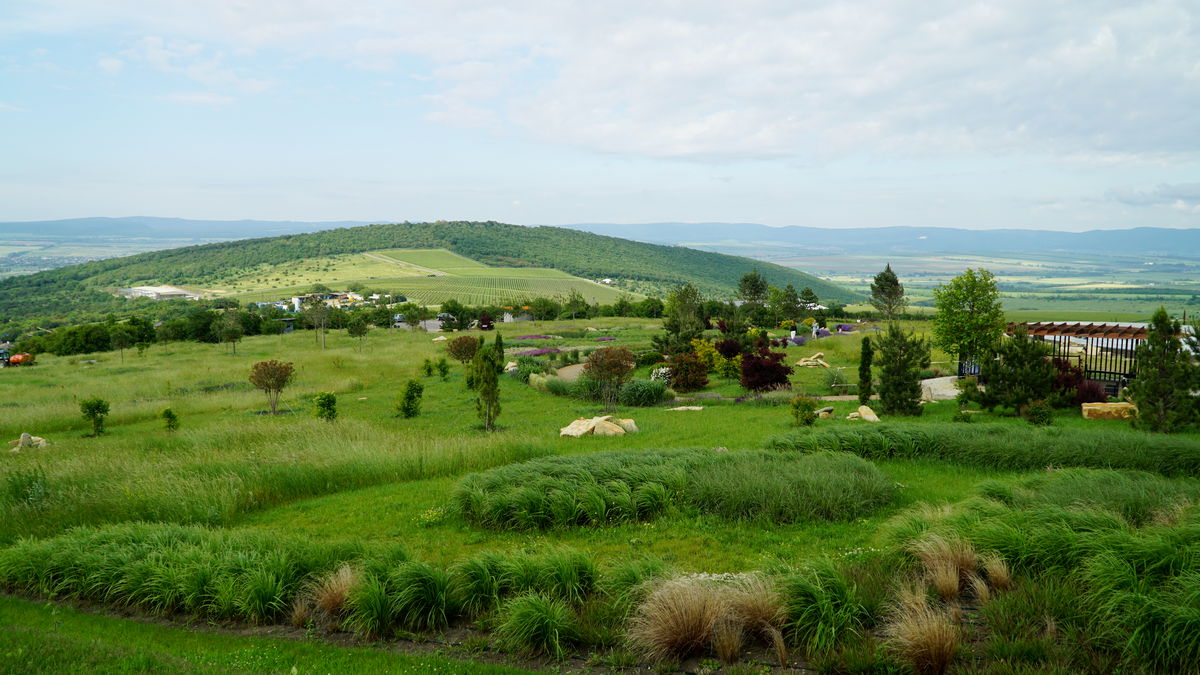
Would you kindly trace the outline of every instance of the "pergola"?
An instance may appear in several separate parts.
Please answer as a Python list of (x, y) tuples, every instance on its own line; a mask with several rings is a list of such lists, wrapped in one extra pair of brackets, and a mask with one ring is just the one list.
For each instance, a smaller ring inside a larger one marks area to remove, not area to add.
[(1020, 324), (1010, 323), (1007, 331), (1010, 336), (1018, 326), (1023, 326), (1031, 337), (1052, 343), (1051, 358), (1062, 359), (1083, 369), (1086, 378), (1102, 384), (1111, 393), (1115, 393), (1137, 375), (1136, 348), (1149, 337), (1146, 324), (1130, 323), (1033, 322)]

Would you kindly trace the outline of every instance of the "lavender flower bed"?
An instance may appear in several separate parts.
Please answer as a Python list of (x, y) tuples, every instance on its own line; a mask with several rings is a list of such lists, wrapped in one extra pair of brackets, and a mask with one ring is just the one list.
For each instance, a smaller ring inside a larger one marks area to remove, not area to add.
[(853, 332), (856, 327), (850, 324), (837, 324), (836, 328), (838, 332)]
[(541, 349), (536, 349), (519, 352), (516, 353), (517, 356), (540, 356), (555, 353), (560, 353), (561, 350), (554, 348), (539, 348)]
[(794, 345), (798, 346), (802, 346), (806, 344), (807, 339), (801, 335), (796, 337), (786, 339)]
[(550, 336), (546, 335), (526, 335), (522, 336), (513, 338), (515, 340), (531, 340), (550, 339)]
[(598, 341), (612, 341), (617, 339), (614, 337), (599, 337), (595, 339)]
[(828, 337), (832, 335), (830, 331), (822, 328), (817, 330), (814, 337), (819, 338)]

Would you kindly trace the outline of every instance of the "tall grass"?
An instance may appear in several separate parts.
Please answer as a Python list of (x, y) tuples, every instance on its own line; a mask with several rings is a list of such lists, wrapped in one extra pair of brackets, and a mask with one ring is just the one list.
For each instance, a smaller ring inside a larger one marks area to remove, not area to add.
[(823, 561), (804, 569), (796, 570), (783, 576), (778, 584), (786, 609), (785, 633), (789, 641), (800, 646), (809, 656), (826, 655), (861, 636), (868, 617), (868, 612), (859, 598), (854, 585), (828, 561)]
[(454, 493), (459, 510), (469, 523), (495, 529), (542, 529), (580, 525), (602, 525), (655, 519), (673, 503), (728, 519), (784, 523), (814, 520), (849, 520), (871, 512), (895, 499), (896, 487), (868, 462), (850, 455), (825, 453), (807, 456), (790, 456), (761, 452), (692, 451), (614, 452), (580, 456), (553, 457), (502, 467), (464, 478)]
[(1200, 476), (1200, 439), (1101, 429), (1036, 428), (1027, 426), (988, 424), (972, 425), (968, 433), (955, 425), (920, 425), (906, 426), (885, 424), (866, 426), (840, 426), (814, 431), (799, 431), (770, 438), (766, 443), (770, 449), (808, 452), (831, 451), (851, 452), (867, 459), (901, 459), (930, 458), (1001, 470), (1041, 469), (1048, 466), (1126, 469), (1141, 470), (1167, 476)]
[(559, 599), (530, 592), (510, 600), (501, 610), (501, 621), (496, 631), (500, 643), (511, 650), (533, 655), (547, 655), (559, 660), (567, 656), (569, 647), (580, 639), (580, 631), (576, 615), (568, 604)]

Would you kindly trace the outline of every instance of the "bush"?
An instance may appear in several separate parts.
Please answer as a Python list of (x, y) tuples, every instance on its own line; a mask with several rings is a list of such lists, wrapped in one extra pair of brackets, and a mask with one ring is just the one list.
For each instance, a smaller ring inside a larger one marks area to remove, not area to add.
[(602, 400), (609, 409), (615, 408), (622, 386), (635, 369), (635, 360), (632, 353), (627, 349), (620, 347), (603, 347), (590, 354), (584, 367), (584, 371), (590, 379), (594, 380), (599, 387)]
[(439, 358), (433, 365), (433, 367), (437, 372), (439, 376), (443, 381), (447, 380), (450, 370), (449, 364), (445, 358)]
[(315, 407), (315, 414), (317, 418), (330, 422), (335, 421), (337, 416), (336, 402), (336, 395), (331, 392), (323, 392), (316, 395), (313, 400)]
[(790, 403), (791, 413), (794, 419), (796, 425), (811, 426), (815, 423), (818, 418), (816, 411), (817, 407), (817, 402), (810, 397), (802, 395), (792, 398)]
[(92, 424), (92, 435), (97, 436), (102, 435), (104, 431), (104, 421), (110, 410), (109, 403), (103, 399), (96, 397), (92, 397), (80, 401), (79, 405), (82, 416)]
[(665, 361), (664, 357), (660, 352), (651, 350), (647, 351), (638, 352), (636, 356), (636, 362), (638, 367), (650, 367)]
[(601, 401), (602, 389), (599, 383), (593, 379), (582, 374), (573, 383), (569, 383), (570, 387), (570, 393), (573, 398), (583, 401)]
[(883, 413), (898, 415), (920, 415), (922, 411), (920, 403), (922, 393), (920, 369), (929, 367), (930, 352), (929, 343), (917, 336), (905, 332), (895, 323), (890, 323), (886, 332), (877, 341), (878, 360), (881, 364), (879, 392), (880, 405)]
[(675, 355), (672, 359), (670, 368), (671, 384), (672, 388), (680, 392), (689, 392), (703, 389), (708, 383), (708, 369), (694, 354), (684, 353)]
[(453, 358), (461, 363), (466, 364), (471, 360), (481, 344), (481, 340), (472, 336), (461, 336), (449, 341), (446, 345), (446, 352)]
[(418, 380), (410, 379), (406, 384), (402, 399), (397, 406), (397, 414), (404, 418), (414, 418), (420, 414), (421, 399), (423, 394), (424, 387)]
[(165, 408), (160, 412), (160, 416), (164, 423), (164, 428), (168, 431), (176, 431), (179, 427), (179, 419), (177, 414), (170, 408)]
[(427, 377), (431, 377), (433, 375), (435, 370), (433, 361), (427, 358), (423, 361), (421, 369), (423, 375)]
[(1200, 441), (1190, 438), (1174, 438), (1099, 429), (1062, 429), (998, 424), (976, 424), (969, 435), (954, 426), (926, 425), (915, 427), (881, 424), (868, 427), (833, 427), (814, 432), (796, 432), (768, 439), (767, 447), (779, 450), (798, 450), (804, 452), (839, 451), (852, 453), (868, 459), (938, 459), (997, 470), (1037, 470), (1050, 466), (1136, 469), (1168, 476), (1194, 476), (1200, 474)]
[(571, 608), (562, 601), (535, 593), (530, 593), (510, 600), (501, 610), (501, 621), (496, 631), (497, 637), (504, 648), (530, 655), (546, 655), (558, 660), (566, 659), (568, 647), (580, 639), (580, 631), (577, 618)]
[(667, 387), (664, 382), (648, 380), (633, 380), (624, 384), (620, 390), (619, 399), (620, 404), (624, 406), (639, 407), (655, 406), (663, 402), (666, 397)]
[(1025, 408), (1024, 415), (1025, 419), (1031, 424), (1037, 426), (1047, 426), (1053, 424), (1054, 420), (1053, 412), (1053, 408), (1044, 401), (1034, 401)]
[(739, 340), (731, 338), (727, 338), (718, 341), (713, 345), (720, 356), (728, 360), (734, 359), (742, 353), (744, 348), (743, 343)]
[(825, 562), (783, 575), (779, 587), (786, 609), (785, 634), (790, 642), (800, 645), (810, 657), (830, 654), (843, 645), (862, 635), (867, 616), (866, 610), (858, 598), (853, 585), (829, 563)]
[(793, 371), (792, 367), (784, 364), (785, 353), (771, 352), (767, 348), (763, 348), (754, 354), (746, 354), (741, 357), (741, 386), (749, 391), (760, 392), (790, 386), (789, 377)]

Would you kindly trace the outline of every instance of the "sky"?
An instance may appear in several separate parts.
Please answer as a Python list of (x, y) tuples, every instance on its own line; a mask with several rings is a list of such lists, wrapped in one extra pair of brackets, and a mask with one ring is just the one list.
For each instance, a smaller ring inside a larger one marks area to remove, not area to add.
[(929, 226), (1071, 230), (1200, 226), (1200, 2), (892, 0), (842, 2), (689, 0), (652, 2), (310, 0), (6, 0), (0, 4), (0, 221), (138, 215), (212, 219), (423, 221), (470, 219), (536, 224), (721, 221), (821, 227)]

